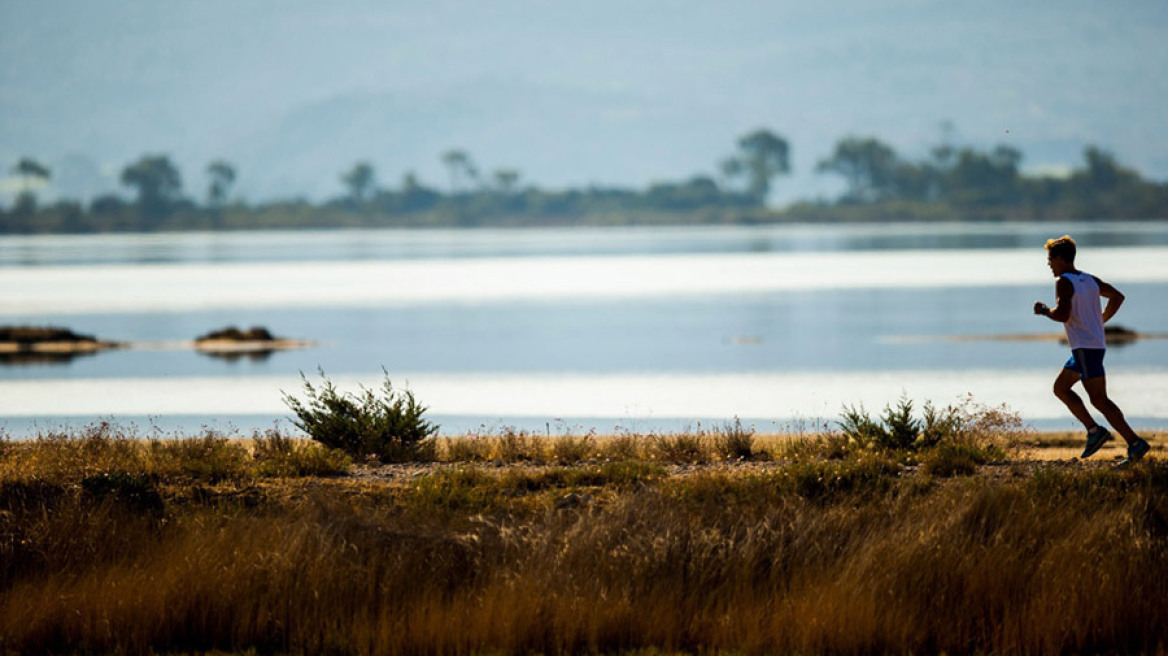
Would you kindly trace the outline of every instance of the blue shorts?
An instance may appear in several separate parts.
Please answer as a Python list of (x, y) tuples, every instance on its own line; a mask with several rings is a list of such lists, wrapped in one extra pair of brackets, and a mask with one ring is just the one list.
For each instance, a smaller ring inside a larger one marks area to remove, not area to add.
[(1069, 360), (1064, 364), (1064, 368), (1072, 370), (1079, 373), (1081, 381), (1105, 375), (1103, 360), (1107, 349), (1078, 348), (1080, 349), (1072, 349), (1072, 354)]

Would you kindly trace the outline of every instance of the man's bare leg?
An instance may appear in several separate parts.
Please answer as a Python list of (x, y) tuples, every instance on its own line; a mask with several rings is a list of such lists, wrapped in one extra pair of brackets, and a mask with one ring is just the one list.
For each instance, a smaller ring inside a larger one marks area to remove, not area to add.
[(1075, 418), (1079, 420), (1084, 426), (1089, 431), (1095, 428), (1097, 424), (1079, 395), (1072, 390), (1073, 385), (1080, 381), (1080, 374), (1073, 370), (1064, 368), (1056, 379), (1053, 389), (1055, 396), (1065, 404)]
[(1083, 381), (1084, 386), (1094, 407), (1099, 410), (1110, 424), (1125, 440), (1129, 445), (1138, 438), (1127, 422), (1121, 409), (1107, 396), (1105, 376), (1097, 376)]

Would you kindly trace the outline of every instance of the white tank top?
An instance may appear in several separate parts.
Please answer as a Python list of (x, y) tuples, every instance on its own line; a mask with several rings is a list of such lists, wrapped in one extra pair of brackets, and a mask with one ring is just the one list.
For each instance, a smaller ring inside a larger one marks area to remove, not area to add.
[(1070, 348), (1075, 349), (1080, 348), (1103, 349), (1106, 345), (1099, 288), (1095, 278), (1088, 273), (1080, 271), (1079, 273), (1066, 273), (1061, 276), (1070, 281), (1074, 288), (1070, 317), (1064, 324)]

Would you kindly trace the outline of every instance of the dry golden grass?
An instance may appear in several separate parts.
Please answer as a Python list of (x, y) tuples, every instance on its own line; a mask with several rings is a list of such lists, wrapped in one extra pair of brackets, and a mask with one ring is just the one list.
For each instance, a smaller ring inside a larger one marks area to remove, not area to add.
[[(1018, 455), (1022, 458), (1053, 461), (1077, 459), (1085, 445), (1085, 434), (1081, 432), (1050, 431), (1034, 435), (1028, 444), (1029, 448)], [(1089, 459), (1095, 462), (1112, 462), (1121, 460), (1126, 457), (1126, 444), (1122, 438), (1117, 436)], [(1152, 431), (1139, 431), (1140, 435), (1148, 439), (1153, 449), (1149, 452), (1149, 457), (1163, 457), (1168, 451), (1168, 433)]]
[[(993, 465), (971, 476), (939, 477), (896, 455), (843, 450), (828, 436), (754, 436), (752, 462), (727, 457), (712, 434), (696, 436), (701, 455), (686, 461), (659, 440), (678, 436), (581, 436), (572, 446), (529, 435), (463, 437), (440, 443), (438, 463), (354, 468), (351, 475), (325, 478), (262, 464), (288, 451), (206, 436), (173, 446), (108, 434), (0, 445), (0, 650), (21, 654), (223, 652), (374, 654), (415, 653), (615, 653), (640, 650), (693, 653), (1003, 653), (1164, 652), (1168, 639), (1168, 464), (1155, 457), (1126, 471), (1095, 463), (1028, 461)], [(1061, 449), (1061, 436), (1035, 437)]]

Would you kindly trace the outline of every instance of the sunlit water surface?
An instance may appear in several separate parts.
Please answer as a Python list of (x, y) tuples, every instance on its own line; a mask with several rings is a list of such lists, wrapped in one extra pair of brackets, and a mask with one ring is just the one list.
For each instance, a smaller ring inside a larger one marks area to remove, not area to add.
[[(1057, 333), (1059, 325), (1031, 315), (1034, 300), (1053, 302), (1053, 284), (1041, 246), (1047, 237), (1071, 231), (1082, 247), (1079, 265), (1120, 287), (1129, 298), (1116, 322), (1148, 333), (1168, 333), (1168, 228), (1149, 223), (1096, 226), (999, 225), (663, 228), (487, 231), (355, 231), (0, 238), (0, 324), (57, 324), (108, 339), (166, 345), (230, 324), (266, 326), (279, 335), (317, 340), (313, 348), (230, 362), (175, 348), (127, 349), (55, 364), (0, 364), (0, 423), (14, 436), (108, 417), (173, 431), (265, 428), (288, 414), (281, 392), (299, 393), (301, 371), (316, 379), (320, 368), (345, 389), (380, 386), (383, 368), (397, 386), (409, 385), (447, 433), (506, 426), (543, 430), (673, 430), (740, 418), (766, 431), (833, 421), (844, 404), (878, 409), (902, 396), (943, 405), (968, 399), (988, 405), (1007, 404), (1040, 428), (1074, 428), (1048, 388), (1066, 355), (1058, 342), (949, 340), (955, 336)], [(1168, 427), (1168, 340), (1151, 340), (1108, 351), (1112, 394), (1139, 426)]]

